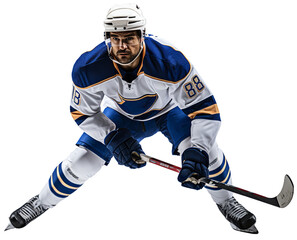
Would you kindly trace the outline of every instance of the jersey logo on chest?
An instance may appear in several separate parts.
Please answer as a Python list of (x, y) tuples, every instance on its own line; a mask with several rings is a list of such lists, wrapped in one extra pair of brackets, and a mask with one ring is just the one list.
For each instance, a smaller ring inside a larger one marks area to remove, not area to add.
[(138, 98), (125, 98), (119, 94), (118, 94), (121, 100), (120, 102), (117, 101), (113, 99), (122, 110), (127, 113), (133, 115), (140, 115), (149, 111), (157, 100), (158, 99), (158, 95), (156, 94), (147, 94), (142, 96)]

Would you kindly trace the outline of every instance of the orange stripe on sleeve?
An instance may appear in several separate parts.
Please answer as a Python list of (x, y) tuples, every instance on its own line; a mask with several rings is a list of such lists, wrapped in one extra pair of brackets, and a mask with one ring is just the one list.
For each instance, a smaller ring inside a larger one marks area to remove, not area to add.
[(71, 114), (74, 120), (75, 120), (83, 116), (86, 116), (84, 114), (78, 111), (73, 111), (75, 112), (71, 112)]
[(217, 104), (214, 104), (205, 108), (194, 112), (187, 115), (192, 119), (193, 119), (198, 115), (203, 114), (207, 114), (211, 115), (218, 114), (219, 112), (219, 110)]

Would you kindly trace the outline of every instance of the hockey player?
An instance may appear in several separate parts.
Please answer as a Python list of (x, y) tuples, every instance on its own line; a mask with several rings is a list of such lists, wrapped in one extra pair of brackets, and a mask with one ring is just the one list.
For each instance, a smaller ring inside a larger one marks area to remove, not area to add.
[[(118, 164), (134, 169), (143, 167), (147, 164), (139, 158), (131, 158), (131, 152), (144, 153), (139, 141), (160, 131), (166, 136), (172, 145), (172, 154), (181, 155), (182, 168), (177, 178), (183, 187), (199, 190), (205, 186), (196, 182), (191, 181), (191, 177), (209, 177), (225, 183), (231, 183), (231, 174), (229, 165), (223, 153), (218, 147), (215, 140), (220, 127), (220, 114), (214, 97), (194, 67), (181, 52), (166, 42), (156, 37), (145, 35), (146, 22), (139, 7), (135, 4), (124, 4), (112, 7), (109, 11), (104, 22), (105, 32), (105, 40), (91, 51), (82, 54), (76, 62), (72, 72), (73, 86), (70, 111), (75, 121), (84, 132), (78, 141), (76, 149), (62, 162), (55, 169), (41, 192), (11, 214), (10, 223), (7, 229), (23, 227), (78, 189), (84, 182), (96, 173), (114, 157)], [(256, 219), (254, 215), (237, 202), (230, 192), (222, 189), (205, 187), (221, 212), (236, 230), (257, 233), (255, 226)], [(101, 104), (104, 97), (106, 107), (102, 113)]]

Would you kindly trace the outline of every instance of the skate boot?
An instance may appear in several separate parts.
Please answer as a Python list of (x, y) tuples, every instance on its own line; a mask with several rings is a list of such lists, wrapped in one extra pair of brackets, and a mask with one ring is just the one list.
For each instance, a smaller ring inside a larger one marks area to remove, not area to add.
[(234, 197), (232, 197), (227, 200), (221, 204), (217, 204), (218, 207), (221, 212), (225, 217), (231, 224), (231, 227), (235, 230), (243, 232), (251, 233), (255, 234), (259, 233), (255, 226), (256, 218), (252, 213), (248, 211), (239, 203), (238, 203)]
[(45, 212), (49, 208), (40, 204), (39, 196), (38, 195), (32, 198), (21, 207), (13, 212), (9, 217), (10, 223), (6, 229), (5, 230), (5, 231), (13, 228), (22, 228), (38, 217)]

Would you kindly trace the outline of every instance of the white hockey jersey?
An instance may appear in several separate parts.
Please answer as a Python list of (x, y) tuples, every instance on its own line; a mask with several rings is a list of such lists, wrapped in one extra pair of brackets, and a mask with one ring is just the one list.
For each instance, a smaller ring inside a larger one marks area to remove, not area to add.
[(73, 91), (71, 101), (71, 113), (74, 119), (81, 129), (93, 138), (103, 143), (106, 135), (111, 131), (115, 129), (115, 124), (102, 113), (101, 108), (101, 104), (104, 97), (106, 98), (106, 105), (112, 108), (128, 118), (140, 121), (146, 121), (159, 116), (178, 106), (192, 119), (192, 132), (191, 136), (193, 144), (203, 149), (208, 152), (216, 137), (220, 124), (220, 114), (215, 100), (210, 91), (200, 77), (195, 69), (182, 53), (170, 45), (155, 37), (147, 36), (144, 41), (144, 46), (139, 67), (132, 72), (126, 72), (109, 58), (105, 43), (103, 42), (91, 51), (83, 54), (77, 61), (74, 66), (72, 75), (73, 81)]

